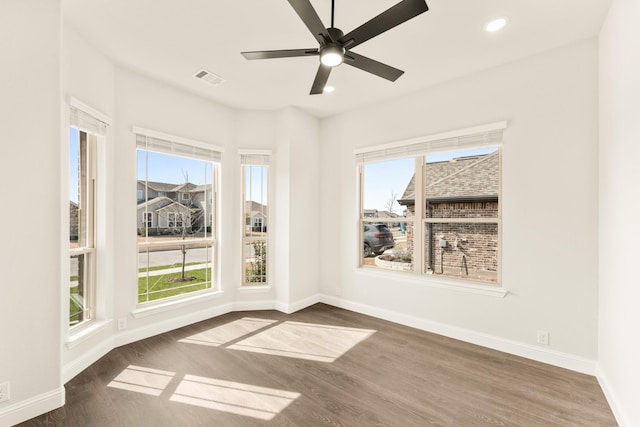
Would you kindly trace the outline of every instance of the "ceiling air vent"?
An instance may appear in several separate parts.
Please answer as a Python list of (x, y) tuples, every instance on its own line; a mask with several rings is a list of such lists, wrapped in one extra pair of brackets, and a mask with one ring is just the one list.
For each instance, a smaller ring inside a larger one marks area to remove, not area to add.
[(203, 69), (198, 72), (195, 75), (196, 78), (208, 83), (214, 86), (217, 86), (224, 82), (225, 80), (221, 77), (213, 73)]

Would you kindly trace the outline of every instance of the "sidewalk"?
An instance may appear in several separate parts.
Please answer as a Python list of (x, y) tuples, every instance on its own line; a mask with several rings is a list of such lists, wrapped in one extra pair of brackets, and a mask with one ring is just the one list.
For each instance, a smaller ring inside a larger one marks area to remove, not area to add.
[[(183, 269), (180, 267), (176, 267), (172, 268), (162, 269), (149, 271), (149, 276), (157, 276), (167, 274), (176, 273), (180, 273)], [(208, 264), (196, 264), (190, 265), (185, 267), (185, 271), (197, 270), (199, 269), (206, 268)], [(70, 288), (74, 287), (78, 285), (78, 281), (73, 281), (69, 283)], [(138, 273), (138, 277), (145, 277), (147, 273), (145, 272)]]

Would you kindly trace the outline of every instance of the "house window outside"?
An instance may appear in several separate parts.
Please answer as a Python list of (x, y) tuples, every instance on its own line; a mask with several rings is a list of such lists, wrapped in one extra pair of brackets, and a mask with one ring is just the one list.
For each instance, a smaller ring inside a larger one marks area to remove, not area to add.
[[(145, 196), (138, 206), (138, 304), (145, 304), (170, 298), (180, 298), (187, 294), (215, 291), (217, 241), (216, 236), (217, 184), (221, 149), (209, 147), (204, 143), (171, 136), (134, 128), (137, 140), (138, 174), (138, 184), (144, 188)], [(189, 192), (169, 191), (157, 191), (157, 188), (176, 188), (187, 188)]]
[(242, 217), (243, 231), (242, 238), (243, 258), (242, 269), (242, 286), (268, 285), (268, 271), (270, 260), (268, 255), (269, 211), (269, 166), (270, 152), (241, 152), (242, 192), (243, 196)]
[(169, 212), (168, 215), (168, 227), (171, 228), (182, 228), (183, 226), (183, 214), (181, 213)]
[(148, 227), (146, 228), (148, 229), (153, 227), (153, 213), (149, 212), (143, 212), (143, 218), (144, 226)]
[(95, 319), (95, 267), (96, 263), (95, 240), (95, 199), (96, 177), (96, 150), (97, 136), (80, 130), (75, 127), (70, 127), (70, 173), (69, 177), (70, 191), (70, 283), (68, 287), (69, 291), (69, 326), (74, 327)]
[[(360, 227), (362, 250), (360, 266), (405, 271), (410, 273), (460, 279), (493, 285), (500, 283), (500, 240), (501, 220), (500, 209), (502, 124), (494, 124), (500, 129), (495, 129), (409, 146), (398, 145), (358, 156), (360, 175)], [(402, 153), (417, 153), (411, 156), (402, 156)]]

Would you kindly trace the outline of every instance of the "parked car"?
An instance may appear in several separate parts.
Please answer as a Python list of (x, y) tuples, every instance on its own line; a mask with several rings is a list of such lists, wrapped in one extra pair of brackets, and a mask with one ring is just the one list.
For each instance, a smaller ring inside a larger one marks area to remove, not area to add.
[(389, 229), (386, 224), (380, 223), (364, 224), (363, 238), (364, 242), (363, 255), (365, 258), (374, 255), (372, 254), (381, 255), (385, 250), (393, 248), (395, 244), (392, 233)]

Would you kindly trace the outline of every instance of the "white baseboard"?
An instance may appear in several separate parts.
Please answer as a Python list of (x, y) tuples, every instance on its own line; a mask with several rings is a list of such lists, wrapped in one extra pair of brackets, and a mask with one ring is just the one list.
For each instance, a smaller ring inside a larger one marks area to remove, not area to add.
[(109, 336), (100, 343), (81, 355), (82, 356), (76, 358), (71, 362), (64, 365), (62, 369), (62, 378), (63, 384), (65, 384), (85, 369), (94, 363), (114, 348), (113, 336)]
[(500, 351), (590, 375), (595, 375), (595, 361), (577, 356), (547, 349), (482, 333), (400, 313), (328, 295), (321, 295), (320, 302), (412, 327)]
[(65, 390), (62, 386), (53, 390), (30, 398), (6, 407), (0, 410), (0, 426), (12, 426), (63, 406), (65, 402)]
[(262, 301), (238, 301), (232, 303), (232, 311), (236, 312), (239, 311), (251, 311), (268, 310), (272, 310), (276, 309), (276, 302), (273, 300), (266, 300)]
[(632, 424), (630, 423), (625, 415), (613, 389), (607, 377), (600, 364), (596, 364), (596, 377), (618, 424), (621, 427), (631, 427)]
[(144, 339), (157, 335), (214, 317), (229, 313), (233, 310), (233, 304), (229, 303), (225, 303), (211, 308), (194, 312), (178, 317), (173, 317), (159, 322), (136, 328), (130, 331), (124, 331), (114, 336), (114, 348)]
[(292, 303), (286, 303), (276, 302), (275, 309), (284, 313), (290, 314), (303, 309), (312, 305), (320, 302), (321, 298), (321, 294), (316, 294)]

